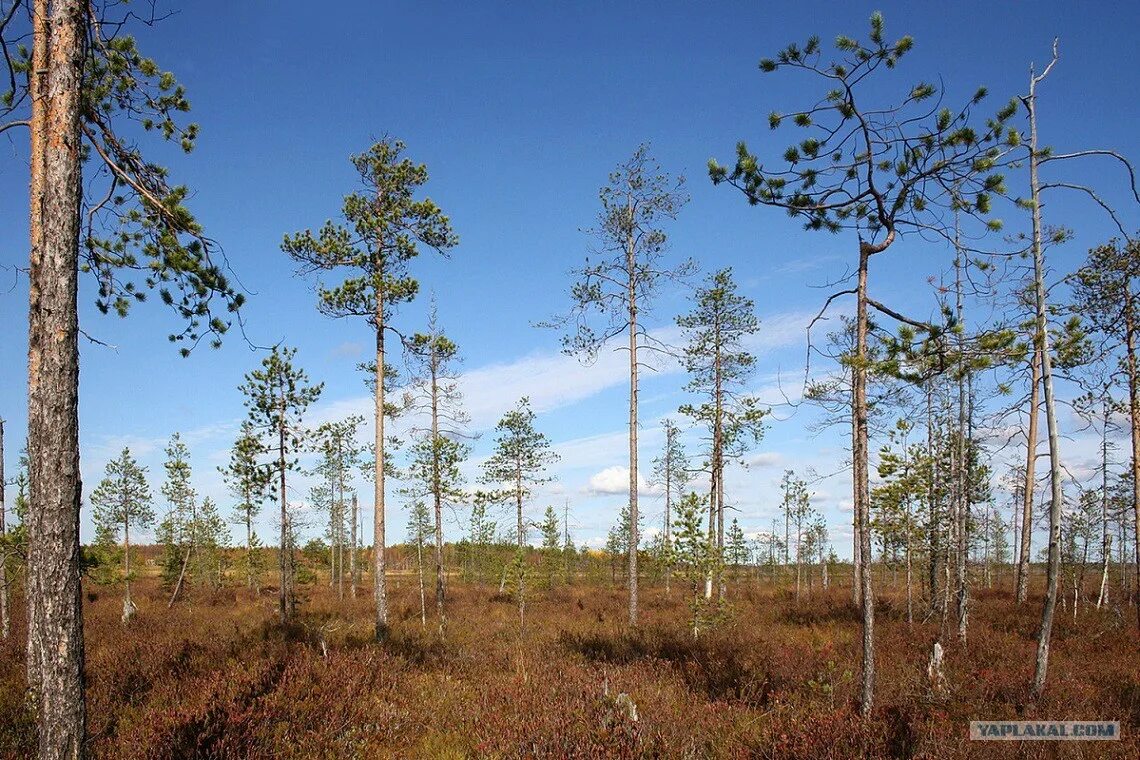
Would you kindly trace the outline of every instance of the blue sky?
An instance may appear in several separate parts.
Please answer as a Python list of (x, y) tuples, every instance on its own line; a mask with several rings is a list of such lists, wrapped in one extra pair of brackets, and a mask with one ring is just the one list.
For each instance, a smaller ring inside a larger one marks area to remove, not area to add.
[[(308, 282), (297, 280), (279, 246), (282, 235), (333, 218), (355, 179), (347, 158), (386, 132), (406, 141), (410, 156), (429, 165), (429, 193), (451, 217), (461, 243), (448, 262), (424, 256), (412, 266), (425, 295), (397, 317), (404, 330), (423, 327), (430, 292), (437, 294), (441, 322), (463, 350), (469, 406), (482, 436), (473, 459), (486, 455), (494, 422), (522, 393), (532, 396), (543, 428), (564, 454), (558, 477), (532, 509), (569, 499), (577, 541), (602, 540), (619, 504), (625, 441), (624, 357), (617, 353), (588, 368), (558, 354), (558, 335), (530, 325), (567, 308), (568, 270), (583, 261), (599, 189), (612, 168), (645, 141), (666, 170), (687, 176), (691, 201), (668, 231), (674, 256), (697, 258), (705, 272), (731, 265), (764, 322), (755, 347), (761, 359), (754, 386), (775, 401), (778, 380), (793, 396), (803, 372), (804, 326), (825, 296), (817, 286), (843, 273), (854, 245), (849, 237), (806, 232), (780, 212), (750, 207), (731, 189), (711, 187), (704, 167), (711, 156), (730, 161), (736, 141), (745, 137), (756, 152), (778, 156), (787, 137), (767, 129), (766, 116), (816, 96), (801, 78), (759, 73), (757, 59), (808, 36), (863, 35), (872, 9), (885, 12), (889, 36), (914, 35), (917, 48), (884, 84), (884, 94), (907, 90), (914, 81), (944, 77), (953, 99), (986, 84), (996, 104), (1025, 89), (1028, 64), (1046, 62), (1052, 37), (1060, 35), (1062, 60), (1040, 93), (1043, 141), (1063, 150), (1105, 146), (1139, 158), (1132, 36), (1140, 18), (1136, 3), (816, 3), (808, 13), (800, 3), (396, 3), (342, 2), (323, 7), (285, 0), (273, 3), (191, 2), (156, 28), (139, 30), (140, 45), (186, 84), (203, 137), (189, 158), (160, 146), (154, 154), (194, 190), (193, 207), (249, 292), (246, 332), (261, 346), (283, 340), (299, 348), (298, 360), (326, 389), (313, 421), (369, 408), (355, 363), (366, 358), (370, 336), (365, 324), (320, 317)], [(164, 339), (174, 324), (158, 304), (144, 304), (127, 321), (97, 315), (88, 281), (80, 304), (83, 329), (118, 348), (82, 345), (81, 428), (85, 484), (93, 489), (108, 458), (129, 444), (160, 482), (163, 443), (179, 429), (192, 447), (198, 490), (229, 504), (216, 472), (244, 412), (236, 387), (261, 358), (234, 333), (218, 352), (203, 348), (184, 361)], [(11, 129), (0, 140), (0, 319), (7, 328), (0, 346), (0, 415), (8, 420), (10, 473), (25, 423), (26, 279), (14, 270), (27, 261), (27, 135)], [(815, 432), (813, 411), (780, 409), (750, 469), (730, 473), (727, 494), (749, 532), (769, 527), (777, 499), (775, 487), (785, 466), (831, 473), (843, 466), (845, 430)], [(944, 270), (950, 258), (943, 247), (907, 239), (879, 262), (871, 286), (877, 296), (922, 315), (934, 308), (926, 278)], [(1088, 202), (1059, 196), (1045, 209), (1048, 220), (1073, 227), (1077, 237), (1051, 261), (1058, 273), (1072, 269), (1088, 247), (1112, 235), (1112, 227)], [(666, 368), (643, 385), (642, 469), (646, 471), (661, 441), (657, 421), (677, 408), (684, 376)], [(815, 485), (817, 506), (829, 518), (838, 553), (849, 556), (849, 482), (842, 473)], [(1107, 163), (1092, 162), (1081, 177), (1123, 207), (1133, 229), (1140, 217), (1125, 201), (1123, 177)], [(685, 291), (663, 293), (651, 324), (666, 328), (684, 307)], [(659, 522), (660, 498), (649, 492), (642, 502), (652, 524)], [(392, 499), (389, 521), (404, 525), (403, 505)], [(1078, 459), (1089, 443), (1077, 435), (1066, 442)], [(307, 485), (297, 477), (295, 499), (304, 500)], [(261, 533), (273, 536), (267, 513)]]

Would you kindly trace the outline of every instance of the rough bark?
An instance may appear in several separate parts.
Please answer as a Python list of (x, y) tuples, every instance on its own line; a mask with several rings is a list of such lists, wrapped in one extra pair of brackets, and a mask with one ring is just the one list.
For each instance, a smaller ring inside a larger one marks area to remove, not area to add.
[(81, 204), (80, 111), (87, 22), (87, 5), (76, 0), (57, 0), (49, 5), (48, 0), (36, 0), (33, 6), (31, 189), (29, 290), (28, 419), (29, 488), (27, 583), (28, 611), (27, 674), (38, 726), (38, 757), (43, 758), (82, 758), (85, 727), (84, 663), (79, 548), (80, 479), (78, 425), (79, 368), (77, 298)]
[(856, 359), (852, 372), (854, 445), (853, 456), (853, 489), (860, 541), (859, 552), (862, 567), (860, 589), (862, 612), (862, 666), (860, 692), (860, 709), (863, 717), (869, 717), (873, 708), (873, 695), (875, 676), (874, 647), (874, 602), (871, 567), (870, 500), (868, 473), (868, 415), (866, 391), (869, 358), (867, 352), (868, 321), (867, 304), (867, 283), (870, 252), (866, 244), (860, 244), (857, 296)]

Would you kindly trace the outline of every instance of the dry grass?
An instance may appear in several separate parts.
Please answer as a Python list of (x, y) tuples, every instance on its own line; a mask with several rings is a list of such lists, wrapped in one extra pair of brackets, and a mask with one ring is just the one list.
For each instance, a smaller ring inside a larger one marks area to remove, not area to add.
[[(938, 627), (908, 623), (888, 599), (878, 616), (878, 707), (867, 723), (855, 715), (859, 629), (843, 588), (796, 602), (789, 593), (751, 582), (734, 585), (731, 621), (695, 641), (687, 631), (684, 599), (649, 588), (644, 593), (642, 628), (632, 634), (624, 624), (625, 594), (611, 586), (575, 585), (533, 599), (521, 634), (515, 605), (491, 587), (452, 584), (446, 635), (441, 639), (432, 619), (423, 631), (414, 590), (406, 577), (393, 590), (393, 638), (382, 647), (371, 642), (370, 599), (338, 601), (324, 586), (307, 589), (301, 622), (288, 631), (274, 624), (275, 597), (251, 598), (243, 589), (193, 595), (168, 612), (158, 587), (146, 580), (138, 593), (140, 613), (129, 631), (119, 626), (119, 597), (103, 588), (89, 593), (86, 609), (90, 743), (97, 758), (581, 757), (1008, 757), (1137, 757), (1140, 753), (1140, 641), (1129, 614), (1090, 611), (1062, 616), (1056, 629), (1047, 696), (1037, 705), (1026, 704), (1039, 605), (1016, 606), (1006, 591), (978, 593), (968, 647), (947, 644), (948, 697), (938, 701), (928, 695), (924, 667)], [(970, 743), (966, 738), (970, 718), (1112, 719), (1121, 721), (1126, 740), (1114, 743)], [(24, 757), (33, 745), (32, 721), (23, 701), (22, 641), (0, 643), (0, 756)], [(612, 699), (621, 691), (633, 697), (640, 719), (631, 721)]]

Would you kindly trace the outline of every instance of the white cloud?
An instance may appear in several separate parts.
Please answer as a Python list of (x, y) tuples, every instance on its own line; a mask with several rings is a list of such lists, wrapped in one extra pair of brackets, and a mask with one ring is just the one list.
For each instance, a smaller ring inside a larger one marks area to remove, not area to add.
[(766, 468), (779, 467), (783, 465), (785, 461), (785, 457), (778, 452), (763, 452), (752, 455), (746, 459), (746, 463), (749, 467)]
[[(629, 468), (624, 466), (610, 466), (591, 476), (586, 487), (586, 492), (591, 495), (625, 495), (629, 493), (630, 473)], [(652, 495), (657, 493), (659, 489), (649, 486), (639, 472), (638, 477), (638, 495)]]

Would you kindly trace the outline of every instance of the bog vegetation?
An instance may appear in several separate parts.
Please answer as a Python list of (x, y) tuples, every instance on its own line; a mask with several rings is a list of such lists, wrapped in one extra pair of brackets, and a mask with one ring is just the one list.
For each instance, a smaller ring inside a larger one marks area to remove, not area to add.
[[(833, 233), (849, 253), (849, 275), (823, 296), (807, 334), (810, 363), (801, 400), (849, 431), (852, 516), (853, 544), (839, 548), (812, 498), (819, 473), (789, 469), (782, 478), (779, 517), (771, 526), (742, 525), (725, 480), (781, 421), (752, 391), (759, 360), (748, 348), (763, 328), (733, 269), (671, 249), (669, 228), (685, 211), (690, 187), (641, 144), (604, 179), (589, 244), (557, 311), (539, 326), (585, 363), (616, 347), (628, 354), (628, 495), (602, 548), (575, 547), (568, 505), (537, 503), (559, 457), (528, 397), (503, 410), (474, 483), (464, 476), (474, 435), (460, 385), (462, 351), (436, 314), (409, 329), (399, 309), (419, 296), (418, 257), (462, 255), (457, 230), (427, 192), (429, 173), (400, 138), (384, 135), (349, 159), (357, 173), (336, 221), (282, 235), (280, 264), (312, 282), (319, 315), (357, 320), (371, 334), (370, 360), (357, 368), (375, 398), (371, 414), (314, 424), (311, 410), (325, 391), (287, 344), (271, 347), (238, 379), (247, 415), (219, 477), (230, 493), (224, 505), (194, 492), (189, 444), (173, 431), (161, 472), (149, 472), (125, 447), (87, 493), (78, 479), (79, 276), (96, 277), (99, 310), (125, 316), (153, 292), (185, 325), (169, 337), (186, 354), (222, 340), (256, 303), (247, 304), (216, 244), (186, 206), (191, 193), (145, 156), (157, 139), (191, 152), (198, 134), (183, 86), (138, 49), (127, 31), (141, 18), (115, 2), (0, 0), (0, 39), (8, 74), (0, 108), (0, 132), (27, 130), (30, 161), (28, 428), (15, 476), (5, 479), (0, 423), (0, 513), (0, 752), (15, 757), (344, 757), (399, 756), (980, 757), (1002, 750), (967, 742), (970, 718), (1118, 719), (1125, 738), (1097, 749), (1107, 756), (1136, 757), (1140, 712), (1140, 367), (1140, 241), (1128, 231), (1140, 200), (1128, 158), (1100, 145), (1055, 150), (1040, 142), (1037, 94), (1061, 59), (1056, 40), (1047, 66), (1031, 68), (1024, 91), (994, 103), (983, 87), (964, 99), (905, 72), (914, 39), (891, 36), (877, 12), (862, 37), (808, 38), (761, 60), (758, 76), (794, 77), (802, 101), (771, 104), (766, 126), (787, 138), (784, 152), (756, 153), (742, 140), (730, 162), (709, 161), (708, 177), (726, 199), (801, 220), (806, 234)], [(662, 354), (688, 374), (660, 451), (639, 446), (641, 370)], [(1094, 247), (1076, 272), (1057, 273), (1049, 261), (1081, 220), (1049, 218), (1045, 199), (1076, 192), (1121, 234)], [(903, 240), (931, 275), (928, 311), (907, 315), (874, 277)], [(1096, 466), (1078, 476), (1065, 468), (1062, 416), (1066, 409), (1101, 441)], [(1112, 164), (1121, 180), (1111, 193), (1084, 183), (1082, 166), (1092, 157)], [(663, 520), (649, 532), (638, 491), (647, 479), (664, 498)], [(685, 287), (688, 307), (664, 322), (655, 309), (665, 291)], [(89, 505), (94, 541), (80, 547), (80, 505)], [(679, 345), (661, 342), (661, 326), (673, 326)], [(313, 486), (299, 501), (297, 479)]]

